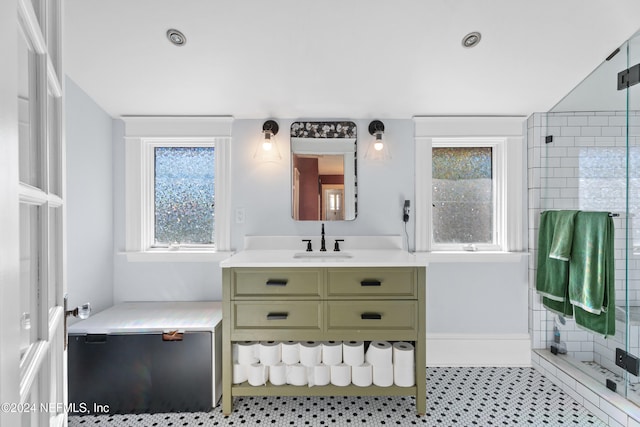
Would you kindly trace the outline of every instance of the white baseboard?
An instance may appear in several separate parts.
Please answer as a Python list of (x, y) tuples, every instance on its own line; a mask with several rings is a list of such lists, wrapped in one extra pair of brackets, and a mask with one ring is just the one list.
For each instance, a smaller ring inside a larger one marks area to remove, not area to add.
[(426, 347), (426, 366), (531, 366), (531, 340), (529, 334), (427, 334)]

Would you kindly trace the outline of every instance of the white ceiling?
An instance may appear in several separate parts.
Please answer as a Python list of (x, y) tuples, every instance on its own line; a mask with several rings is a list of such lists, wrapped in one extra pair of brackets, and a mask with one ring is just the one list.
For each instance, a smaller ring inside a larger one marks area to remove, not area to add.
[[(182, 0), (66, 0), (64, 35), (65, 73), (111, 115), (231, 115), (237, 118), (409, 118), (415, 115), (527, 114), (550, 109), (640, 27), (640, 0)], [(177, 28), (188, 37), (184, 47), (172, 46), (164, 36), (168, 28)], [(482, 42), (472, 50), (461, 47), (462, 36), (472, 31), (482, 32)]]

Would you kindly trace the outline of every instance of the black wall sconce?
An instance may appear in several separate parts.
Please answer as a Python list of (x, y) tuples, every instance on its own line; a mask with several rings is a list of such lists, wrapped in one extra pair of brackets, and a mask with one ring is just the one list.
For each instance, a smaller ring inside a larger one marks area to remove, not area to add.
[(389, 160), (391, 157), (389, 150), (384, 137), (385, 127), (382, 121), (378, 120), (375, 120), (370, 123), (368, 128), (369, 132), (373, 137), (365, 154), (365, 159), (378, 160)]
[(273, 161), (280, 160), (281, 156), (277, 145), (276, 136), (279, 130), (279, 126), (277, 122), (273, 120), (266, 120), (262, 127), (262, 133), (263, 135), (254, 153), (254, 158), (265, 161)]

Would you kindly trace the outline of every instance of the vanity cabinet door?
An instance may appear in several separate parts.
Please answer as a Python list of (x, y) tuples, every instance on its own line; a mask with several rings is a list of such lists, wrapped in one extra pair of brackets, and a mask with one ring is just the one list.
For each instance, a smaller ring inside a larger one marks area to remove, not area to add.
[(302, 269), (282, 268), (239, 268), (233, 270), (231, 295), (232, 299), (297, 299), (321, 299), (323, 283), (323, 271), (319, 269), (307, 268)]
[(328, 277), (327, 290), (327, 297), (336, 299), (355, 298), (374, 298), (417, 299), (417, 277), (416, 268), (330, 268), (327, 272)]
[(327, 332), (350, 330), (358, 331), (363, 330), (380, 332), (395, 331), (416, 331), (418, 301), (376, 301), (372, 300), (362, 301), (351, 300), (353, 301), (331, 301), (327, 303)]

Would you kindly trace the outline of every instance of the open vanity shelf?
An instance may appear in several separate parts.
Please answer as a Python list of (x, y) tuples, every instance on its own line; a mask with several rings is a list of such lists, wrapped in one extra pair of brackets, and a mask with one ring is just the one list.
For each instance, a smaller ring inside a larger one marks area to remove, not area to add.
[[(358, 262), (357, 255), (350, 262), (302, 262), (289, 265), (243, 262), (251, 258), (244, 255), (234, 261), (234, 257), (222, 264), (223, 286), (223, 395), (222, 410), (224, 414), (231, 414), (234, 396), (350, 396), (362, 395), (383, 396), (415, 396), (417, 413), (424, 414), (426, 409), (425, 326), (425, 293), (426, 269), (405, 252), (404, 262), (389, 262), (389, 258), (377, 253), (388, 262)], [(415, 387), (343, 386), (312, 386), (274, 385), (252, 386), (245, 382), (237, 385), (232, 384), (233, 369), (232, 346), (234, 342), (247, 341), (408, 341), (415, 345)], [(272, 313), (282, 314), (276, 319), (268, 320)], [(362, 315), (376, 313), (374, 317)]]
[(417, 387), (400, 387), (396, 386), (384, 387), (373, 386), (363, 387), (352, 385), (339, 387), (334, 385), (318, 386), (308, 387), (310, 386), (274, 385), (268, 383), (264, 386), (252, 386), (245, 383), (238, 385), (233, 385), (233, 396), (299, 396), (303, 395), (308, 396), (415, 396), (417, 392)]

